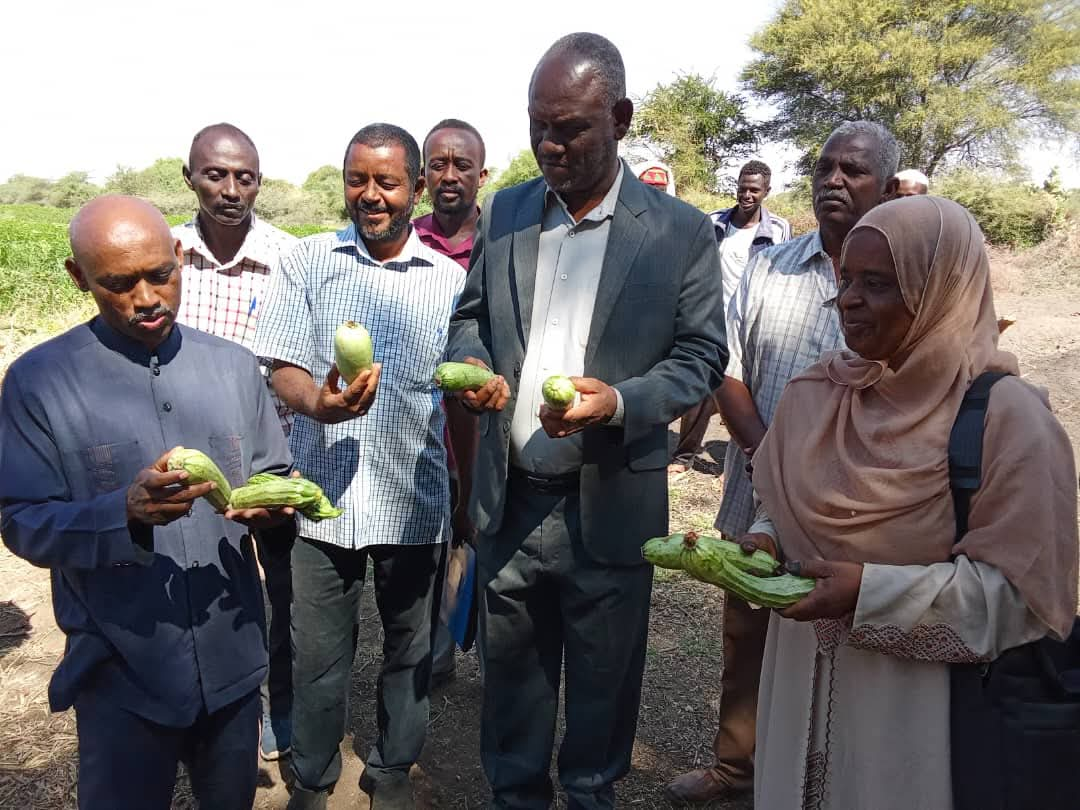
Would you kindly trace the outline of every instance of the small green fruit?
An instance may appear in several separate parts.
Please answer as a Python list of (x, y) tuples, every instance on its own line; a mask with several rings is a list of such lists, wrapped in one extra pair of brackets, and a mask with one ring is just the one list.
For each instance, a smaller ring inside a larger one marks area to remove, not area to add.
[(336, 329), (334, 341), (335, 362), (341, 377), (350, 385), (361, 372), (372, 367), (373, 361), (373, 346), (371, 336), (362, 325), (353, 321), (347, 321)]
[(542, 386), (542, 394), (545, 402), (552, 410), (566, 410), (573, 402), (577, 393), (575, 386), (567, 376), (555, 375), (546, 379)]

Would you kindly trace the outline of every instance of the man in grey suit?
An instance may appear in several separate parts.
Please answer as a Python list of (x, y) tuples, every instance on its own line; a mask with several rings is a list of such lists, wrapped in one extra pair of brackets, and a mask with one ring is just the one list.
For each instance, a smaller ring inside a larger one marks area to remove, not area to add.
[[(480, 752), (496, 808), (548, 808), (553, 796), (549, 772), (564, 655), (566, 730), (559, 756), (559, 777), (571, 808), (613, 808), (615, 783), (629, 768), (639, 706), (652, 576), (639, 551), (645, 539), (668, 532), (667, 425), (720, 384), (727, 359), (719, 266), (711, 222), (703, 213), (638, 181), (617, 157), (617, 142), (626, 134), (632, 115), (621, 55), (603, 36), (578, 33), (557, 40), (536, 66), (529, 89), (530, 141), (544, 177), (501, 191), (486, 202), (473, 251), (469, 278), (450, 326), (448, 356), (491, 368), (498, 375), (481, 390), (463, 394), (463, 402), (480, 416), (480, 442), (471, 506), (477, 529), (486, 676)], [(570, 375), (579, 394), (565, 412), (542, 406), (541, 383), (554, 373)]]

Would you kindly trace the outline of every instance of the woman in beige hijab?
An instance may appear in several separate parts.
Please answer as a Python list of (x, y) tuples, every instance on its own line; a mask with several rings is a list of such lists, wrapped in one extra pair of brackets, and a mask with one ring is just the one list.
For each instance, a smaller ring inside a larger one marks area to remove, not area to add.
[(998, 332), (982, 235), (966, 209), (942, 198), (913, 197), (877, 206), (862, 219), (845, 241), (837, 303), (849, 351), (830, 353), (789, 383), (754, 461), (754, 485), (761, 503), (759, 518), (743, 542), (767, 549), (818, 582), (812, 594), (771, 619), (760, 688), (755, 775), (755, 806), (772, 810), (835, 808), (845, 810), (950, 810), (949, 662), (991, 661), (1004, 650), (1050, 634), (1062, 638), (1071, 628), (1077, 597), (1077, 478), (1069, 441), (1042, 392), (1012, 375), (992, 387), (985, 423), (982, 487), (971, 497), (968, 532), (958, 545), (947, 458), (948, 436), (967, 387), (984, 370), (1018, 373), (1015, 357), (997, 349)]

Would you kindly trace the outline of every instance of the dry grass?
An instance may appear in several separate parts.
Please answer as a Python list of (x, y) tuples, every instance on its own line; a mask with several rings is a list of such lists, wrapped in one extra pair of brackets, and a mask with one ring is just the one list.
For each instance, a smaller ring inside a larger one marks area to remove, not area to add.
[(0, 604), (0, 766), (0, 807), (63, 808), (74, 807), (75, 763), (76, 742), (74, 720), (72, 713), (51, 714), (48, 709), (47, 690), (48, 678), (56, 663), (62, 640), (52, 620), (47, 572), (33, 569), (5, 552), (0, 557), (0, 579), (13, 598)]
[(16, 315), (0, 318), (0, 386), (7, 367), (22, 354), (34, 346), (88, 319), (97, 312), (91, 299), (87, 296), (78, 307), (62, 312), (55, 313), (42, 320), (33, 320), (25, 321)]

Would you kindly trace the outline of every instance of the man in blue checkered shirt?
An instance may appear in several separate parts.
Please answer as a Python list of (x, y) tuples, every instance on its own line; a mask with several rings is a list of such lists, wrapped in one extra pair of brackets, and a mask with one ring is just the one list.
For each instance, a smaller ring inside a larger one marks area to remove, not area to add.
[[(345, 511), (341, 518), (316, 523), (300, 518), (293, 556), (293, 663), (294, 695), (292, 757), (295, 786), (288, 809), (326, 808), (327, 794), (339, 778), (348, 689), (357, 636), (358, 603), (368, 560), (372, 562), (378, 608), (385, 636), (383, 664), (378, 683), (378, 734), (360, 783), (377, 810), (414, 807), (408, 772), (422, 750), (428, 718), (432, 623), (439, 604), (438, 576), (450, 531), (449, 487), (443, 438), (444, 416), (432, 375), (445, 349), (449, 321), (466, 279), (457, 263), (422, 245), (409, 223), (410, 215), (424, 188), (419, 147), (406, 131), (388, 124), (372, 124), (360, 130), (349, 143), (344, 162), (345, 201), (353, 224), (340, 232), (307, 237), (282, 261), (258, 325), (255, 353), (273, 362), (272, 384), (280, 398), (297, 413), (290, 440), (297, 468), (321, 486), (331, 500)], [(372, 335), (376, 364), (345, 387), (333, 362), (334, 331), (345, 321), (359, 321)]]

